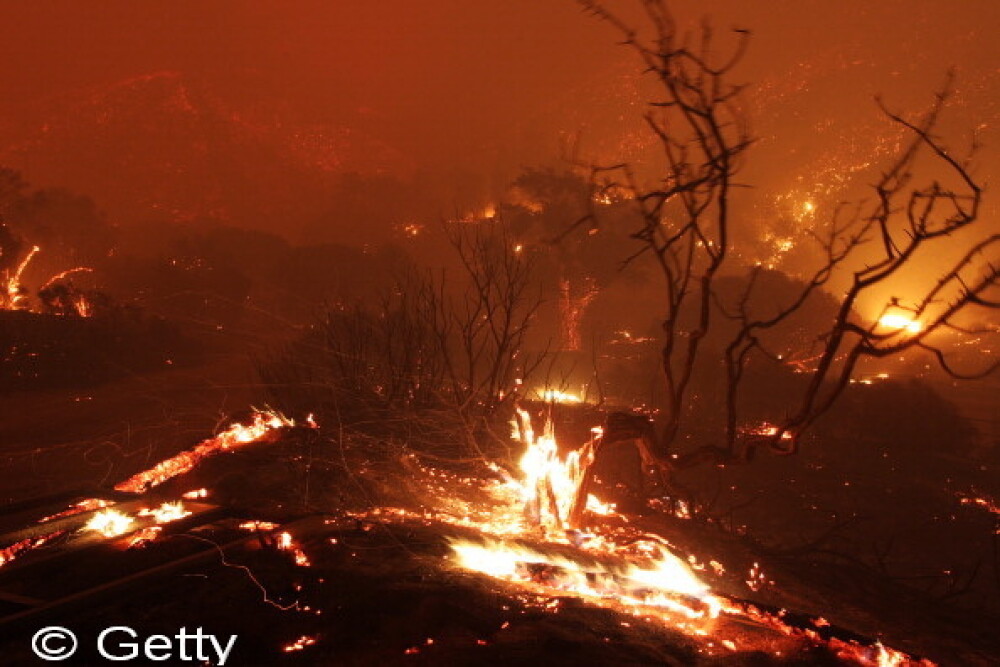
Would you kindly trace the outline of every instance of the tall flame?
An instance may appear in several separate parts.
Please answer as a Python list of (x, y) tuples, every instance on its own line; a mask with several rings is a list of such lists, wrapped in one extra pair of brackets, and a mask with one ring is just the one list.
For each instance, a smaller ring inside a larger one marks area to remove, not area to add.
[(518, 466), (525, 476), (521, 483), (522, 494), (526, 515), (536, 524), (549, 524), (562, 528), (572, 524), (579, 509), (581, 490), (587, 471), (594, 459), (594, 439), (579, 450), (571, 451), (564, 459), (560, 455), (551, 420), (547, 420), (542, 435), (537, 438), (533, 429), (530, 416), (525, 410), (517, 408), (518, 419), (514, 423), (515, 434), (524, 444), (526, 448)]
[(6, 298), (6, 307), (12, 309), (19, 309), (25, 297), (21, 294), (22, 286), (22, 274), (35, 255), (40, 251), (40, 247), (36, 245), (29, 252), (17, 267), (13, 273), (5, 278), (6, 285), (4, 287)]

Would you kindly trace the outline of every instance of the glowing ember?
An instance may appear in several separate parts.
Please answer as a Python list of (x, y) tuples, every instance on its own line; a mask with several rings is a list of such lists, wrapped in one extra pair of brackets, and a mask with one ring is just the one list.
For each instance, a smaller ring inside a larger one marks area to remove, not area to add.
[(237, 423), (233, 424), (225, 431), (212, 438), (204, 441), (192, 449), (183, 452), (161, 462), (152, 468), (139, 473), (116, 485), (115, 490), (137, 493), (150, 489), (176, 476), (190, 471), (204, 459), (225, 451), (231, 451), (239, 447), (256, 442), (275, 430), (294, 426), (294, 422), (277, 413), (269, 412), (255, 412), (251, 423), (246, 425)]
[(276, 538), (276, 545), (278, 549), (292, 553), (295, 564), (301, 567), (309, 567), (311, 563), (306, 555), (294, 540), (291, 534), (287, 532), (280, 532)]
[(754, 562), (750, 569), (748, 578), (745, 582), (748, 587), (753, 591), (757, 592), (767, 585), (772, 585), (775, 583), (769, 580), (761, 568), (760, 563)]
[(967, 496), (959, 494), (960, 503), (966, 505), (979, 508), (988, 512), (996, 517), (996, 524), (995, 533), (1000, 536), (1000, 505), (992, 498), (982, 495), (969, 495)]
[(202, 499), (208, 497), (209, 493), (207, 489), (202, 488), (200, 489), (194, 490), (186, 492), (182, 495), (183, 498), (192, 500), (197, 499)]
[(306, 635), (303, 635), (294, 641), (284, 646), (282, 650), (287, 653), (291, 652), (300, 651), (317, 643), (317, 638)]
[(27, 552), (42, 546), (65, 533), (65, 531), (57, 531), (53, 533), (34, 538), (28, 538), (17, 542), (9, 546), (0, 549), (0, 567), (7, 565), (20, 556)]
[(75, 504), (63, 511), (40, 519), (39, 523), (49, 522), (49, 521), (103, 508), (109, 505), (108, 501), (101, 499), (91, 498), (93, 499), (86, 499)]
[(971, 505), (979, 507), (995, 515), (1000, 516), (1000, 505), (994, 500), (988, 497), (982, 496), (960, 496), (960, 502), (964, 505)]
[(901, 331), (905, 330), (910, 333), (918, 333), (922, 331), (924, 327), (922, 323), (908, 316), (897, 313), (887, 313), (880, 318), (878, 323), (885, 328)]
[(275, 530), (280, 526), (278, 524), (266, 521), (253, 520), (244, 522), (239, 525), (240, 529), (259, 532)]
[(128, 548), (131, 549), (139, 547), (144, 547), (158, 538), (162, 531), (162, 526), (149, 526), (138, 531), (131, 535), (129, 539)]
[(94, 515), (85, 526), (85, 529), (98, 532), (104, 536), (109, 538), (118, 536), (128, 532), (135, 519), (113, 509), (106, 509)]
[[(754, 427), (745, 431), (751, 435), (766, 437), (773, 437), (778, 435), (780, 428), (775, 425), (765, 421)], [(781, 433), (781, 439), (786, 440), (790, 440), (794, 436), (789, 432), (786, 431)]]

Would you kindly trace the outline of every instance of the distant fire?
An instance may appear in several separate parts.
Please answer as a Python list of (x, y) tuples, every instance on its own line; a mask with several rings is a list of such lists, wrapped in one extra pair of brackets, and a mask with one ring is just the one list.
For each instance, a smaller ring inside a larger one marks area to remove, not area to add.
[(309, 646), (315, 645), (317, 642), (316, 638), (310, 636), (304, 635), (295, 640), (295, 641), (285, 645), (282, 650), (287, 653), (292, 652), (300, 651)]
[(17, 310), (26, 306), (27, 299), (22, 282), (22, 276), (24, 271), (34, 257), (40, 250), (40, 246), (33, 246), (29, 252), (12, 273), (4, 276), (4, 292), (5, 300), (3, 305), (5, 309)]
[(290, 552), (293, 556), (295, 564), (301, 567), (308, 567), (312, 564), (306, 555), (290, 533), (286, 532), (282, 532), (277, 535), (276, 542), (278, 549)]
[(959, 500), (961, 504), (981, 509), (994, 516), (996, 520), (995, 534), (1000, 535), (1000, 503), (991, 497), (973, 492), (971, 495), (958, 494)]
[(0, 278), (0, 310), (32, 310), (60, 315), (73, 315), (86, 318), (93, 314), (93, 305), (85, 293), (75, 288), (67, 280), (71, 274), (93, 272), (90, 267), (76, 267), (59, 272), (48, 279), (37, 291), (39, 302), (34, 308), (24, 283), (23, 274), (34, 258), (41, 250), (40, 246), (34, 245), (12, 272), (6, 271)]
[(924, 325), (919, 321), (911, 317), (898, 313), (887, 313), (880, 318), (878, 323), (883, 327), (890, 329), (912, 333), (919, 333), (924, 329)]
[[(744, 433), (751, 435), (763, 437), (776, 437), (781, 429), (777, 426), (771, 423), (764, 421), (757, 425), (747, 429), (743, 429)], [(793, 437), (792, 433), (784, 430), (781, 434), (781, 439), (790, 441)]]
[(555, 389), (541, 389), (535, 391), (535, 395), (541, 400), (546, 402), (568, 404), (579, 404), (584, 402), (584, 398), (577, 394)]
[(962, 497), (959, 501), (963, 504), (978, 506), (995, 515), (1000, 516), (1000, 505), (998, 505), (996, 501), (986, 497)]

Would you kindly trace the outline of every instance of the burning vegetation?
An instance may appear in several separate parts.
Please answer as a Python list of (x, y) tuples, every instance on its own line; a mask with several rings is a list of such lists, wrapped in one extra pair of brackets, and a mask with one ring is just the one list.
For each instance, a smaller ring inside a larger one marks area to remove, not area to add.
[[(421, 511), (379, 506), (363, 512), (329, 513), (307, 528), (294, 522), (244, 521), (237, 528), (261, 536), (260, 544), (288, 554), (296, 568), (314, 568), (313, 558), (327, 559), (326, 551), (341, 549), (341, 539), (354, 540), (342, 527), (349, 520), (369, 531), (376, 527), (417, 525), (449, 547), (450, 556), (436, 565), (444, 574), (452, 564), (524, 590), (516, 595), (546, 614), (559, 614), (568, 596), (621, 616), (620, 627), (629, 628), (635, 623), (666, 628), (689, 638), (695, 654), (705, 656), (737, 655), (765, 648), (777, 656), (818, 649), (849, 663), (867, 665), (928, 664), (877, 642), (865, 642), (818, 617), (810, 619), (714, 591), (699, 572), (719, 578), (727, 569), (715, 559), (707, 570), (694, 555), (682, 558), (668, 540), (632, 526), (629, 518), (590, 495), (583, 510), (574, 511), (590, 460), (581, 463), (576, 452), (560, 457), (551, 422), (547, 421), (543, 436), (535, 438), (529, 413), (521, 410), (513, 436), (523, 450), (517, 475), (490, 464), (498, 479), (459, 477), (409, 456), (417, 485), (434, 500)], [(40, 521), (47, 534), (23, 540), (4, 550), (4, 566), (34, 550), (52, 549), (51, 540), (60, 540), (59, 551), (79, 549), (89, 533), (131, 549), (158, 544), (167, 525), (208, 515), (209, 506), (186, 500), (165, 501), (156, 506), (141, 506), (144, 501), (87, 499)], [(278, 415), (256, 414), (248, 425), (236, 424), (209, 440), (116, 486), (119, 491), (134, 490), (133, 479), (151, 480), (144, 489), (185, 474), (212, 453), (255, 444), (264, 447), (274, 429), (291, 429), (294, 423)], [(263, 602), (284, 613), (323, 615), (304, 598), (321, 594), (296, 585), (297, 599), (287, 603), (275, 600), (251, 567), (232, 564), (220, 548), (221, 564), (238, 568), (263, 595)], [(322, 643), (322, 634), (304, 634), (279, 648), (284, 653), (301, 651)], [(763, 585), (775, 586), (754, 562), (745, 585), (753, 592)], [(404, 656), (427, 650), (436, 642), (429, 638), (422, 649), (405, 648)], [(184, 499), (212, 495), (201, 489), (183, 494)], [(589, 451), (599, 446), (601, 435), (595, 432)], [(477, 638), (475, 646), (486, 647), (493, 642)], [(505, 632), (512, 624), (506, 620), (498, 629)], [(195, 536), (211, 545), (215, 541)], [(312, 585), (322, 585), (322, 575)]]
[[(1000, 498), (996, 376), (1000, 330), (1000, 243), (979, 136), (998, 116), (985, 116), (968, 143), (959, 129), (976, 97), (954, 72), (920, 101), (892, 88), (869, 109), (864, 140), (820, 150), (835, 117), (790, 130), (801, 161), (755, 168), (782, 140), (771, 104), (795, 106), (822, 72), (742, 84), (757, 39), (746, 29), (720, 34), (662, 0), (644, 0), (631, 9), (593, 0), (575, 0), (593, 28), (611, 31), (634, 65), (621, 60), (613, 127), (569, 143), (560, 162), (503, 171), (502, 181), (445, 170), (462, 197), (442, 216), (436, 176), (372, 134), (383, 120), (363, 106), (355, 129), (343, 132), (257, 107), (251, 113), (174, 71), (134, 78), (68, 105), (103, 142), (125, 118), (171, 174), (142, 173), (148, 201), (109, 191), (114, 217), (68, 189), (31, 189), (17, 170), (0, 169), (0, 393), (18, 413), (0, 425), (6, 505), (0, 509), (0, 626), (11, 660), (32, 659), (18, 634), (50, 622), (88, 632), (129, 618), (153, 628), (182, 619), (238, 635), (234, 656), (267, 664), (564, 662), (603, 664), (928, 666), (994, 664), (1000, 655)], [(281, 190), (282, 237), (232, 195), (258, 189)], [(68, 124), (42, 131), (56, 145), (74, 146)], [(26, 143), (46, 161), (45, 139)], [(234, 415), (232, 405), (274, 406)], [(140, 209), (149, 221), (117, 219)], [(242, 187), (251, 175), (267, 188)]]

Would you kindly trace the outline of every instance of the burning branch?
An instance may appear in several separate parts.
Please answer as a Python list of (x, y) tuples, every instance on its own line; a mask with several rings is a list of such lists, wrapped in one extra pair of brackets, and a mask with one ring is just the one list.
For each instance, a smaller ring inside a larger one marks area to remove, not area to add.
[(183, 473), (190, 471), (204, 459), (220, 453), (258, 442), (276, 430), (294, 426), (294, 422), (277, 413), (271, 412), (255, 412), (249, 425), (234, 423), (226, 430), (214, 437), (204, 441), (192, 449), (180, 453), (159, 463), (154, 467), (136, 474), (114, 486), (115, 490), (136, 493), (141, 493)]

